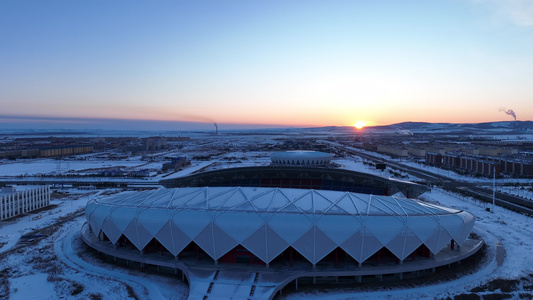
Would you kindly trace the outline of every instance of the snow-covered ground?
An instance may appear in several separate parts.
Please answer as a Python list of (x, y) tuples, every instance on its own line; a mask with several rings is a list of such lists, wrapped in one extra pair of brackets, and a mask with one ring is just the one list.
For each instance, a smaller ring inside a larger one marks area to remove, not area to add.
[[(80, 228), (85, 221), (84, 209), (86, 202), (95, 197), (103, 197), (108, 194), (124, 192), (120, 190), (79, 191), (75, 189), (60, 190), (64, 197), (53, 200), (51, 209), (25, 215), (0, 224), (0, 283), (0, 298), (19, 299), (54, 299), (61, 298), (88, 299), (125, 299), (129, 298), (148, 299), (187, 299), (188, 287), (178, 278), (141, 272), (134, 269), (127, 269), (103, 262), (88, 251), (79, 237)], [(501, 291), (479, 291), (479, 287), (495, 279), (519, 280), (519, 284), (508, 294), (513, 298), (519, 298), (521, 294), (532, 294), (533, 278), (533, 222), (531, 218), (497, 207), (494, 213), (488, 212), (484, 203), (434, 188), (431, 192), (425, 194), (420, 198), (442, 205), (466, 210), (476, 217), (474, 232), (483, 237), (487, 246), (487, 257), (477, 272), (455, 280), (416, 287), (390, 288), (376, 291), (359, 288), (340, 290), (315, 290), (309, 289), (304, 292), (284, 294), (283, 299), (307, 299), (311, 297), (322, 299), (438, 299), (468, 293), (477, 287), (478, 294), (487, 295)], [(247, 158), (239, 163), (228, 163), (223, 156), (211, 161), (196, 162), (171, 176), (184, 176), (208, 167), (214, 163), (230, 167), (265, 164), (268, 160), (266, 153), (242, 152), (230, 156)], [(345, 168), (387, 177), (391, 175), (371, 167), (359, 158), (358, 157), (334, 160)], [(57, 168), (54, 161), (48, 162), (42, 160), (27, 164), (27, 170), (53, 170)], [(25, 243), (21, 237), (28, 234), (45, 236), (31, 238), (35, 241)], [(26, 172), (20, 162), (11, 174)], [(89, 162), (82, 161), (80, 168), (87, 168)], [(0, 175), (5, 175), (9, 170), (0, 168)], [(100, 162), (102, 166), (116, 162)], [(132, 165), (138, 164), (141, 160), (135, 160)]]
[[(81, 227), (85, 221), (84, 211), (85, 205), (92, 198), (122, 191), (114, 190), (81, 193), (76, 190), (67, 190), (70, 195), (60, 200), (53, 200), (52, 204), (55, 208), (20, 217), (12, 221), (0, 223), (0, 256), (3, 287), (0, 291), (0, 298), (17, 299), (53, 299), (64, 298), (87, 299), (126, 299), (130, 298), (147, 299), (185, 299), (188, 294), (188, 287), (177, 278), (144, 273), (116, 267), (103, 262), (90, 253), (79, 237)], [(33, 242), (24, 242), (30, 239), (20, 238), (26, 235), (32, 235)], [(44, 234), (43, 238), (37, 237)]]
[(521, 197), (528, 200), (533, 201), (533, 186), (530, 185), (528, 189), (522, 187), (512, 186), (498, 186), (496, 189), (497, 191)]
[[(408, 174), (395, 170), (391, 170), (389, 167), (385, 170), (379, 170), (375, 168), (375, 166), (370, 165), (367, 161), (355, 156), (350, 156), (349, 158), (341, 159), (335, 159), (331, 161), (341, 166), (340, 168), (361, 172), (378, 176), (385, 178), (392, 178), (406, 180), (416, 180), (417, 178), (413, 177)], [(394, 175), (394, 173), (402, 175), (399, 177)]]
[(53, 172), (82, 171), (80, 170), (106, 168), (122, 166), (127, 167), (132, 167), (147, 163), (143, 161), (115, 161), (101, 160), (79, 161), (66, 161), (50, 159), (44, 159), (32, 160), (34, 159), (0, 164), (0, 176), (10, 176), (27, 175), (48, 174)]

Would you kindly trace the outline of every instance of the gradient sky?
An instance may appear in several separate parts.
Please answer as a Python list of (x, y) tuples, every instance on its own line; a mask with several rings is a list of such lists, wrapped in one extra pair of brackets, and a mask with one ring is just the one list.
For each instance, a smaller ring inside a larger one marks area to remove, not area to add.
[(511, 120), (500, 108), (513, 109), (519, 120), (533, 120), (533, 0), (315, 1), (69, 1), (22, 1), (0, 1), (0, 116), (23, 116), (89, 118), (150, 119), (170, 121), (269, 124), (304, 126), (350, 125), (361, 119), (375, 125), (411, 121), (466, 123)]

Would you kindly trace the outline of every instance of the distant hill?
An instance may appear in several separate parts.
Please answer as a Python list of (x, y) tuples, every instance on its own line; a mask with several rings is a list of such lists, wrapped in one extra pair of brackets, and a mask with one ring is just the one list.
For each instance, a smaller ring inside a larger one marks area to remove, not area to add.
[(414, 133), (417, 132), (421, 133), (424, 132), (445, 132), (456, 133), (461, 132), (466, 133), (470, 132), (475, 133), (480, 133), (480, 131), (495, 132), (529, 132), (533, 133), (533, 121), (502, 121), (498, 122), (472, 123), (440, 123), (418, 122), (405, 122), (382, 126), (368, 127), (378, 131), (409, 131)]

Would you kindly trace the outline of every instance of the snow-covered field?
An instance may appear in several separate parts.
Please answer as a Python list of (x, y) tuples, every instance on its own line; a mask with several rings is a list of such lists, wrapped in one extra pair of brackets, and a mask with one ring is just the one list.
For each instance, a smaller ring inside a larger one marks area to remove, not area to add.
[(120, 166), (131, 167), (146, 163), (145, 162), (133, 161), (107, 161), (103, 160), (95, 161), (64, 161), (49, 159), (40, 159), (37, 164), (35, 160), (30, 160), (18, 162), (6, 163), (0, 164), (0, 176), (7, 176), (28, 175), (30, 176), (40, 174), (48, 174), (56, 171), (60, 172), (69, 171), (79, 171), (88, 169), (107, 168)]
[[(90, 253), (79, 237), (81, 227), (85, 221), (84, 209), (86, 202), (103, 192), (88, 192), (80, 193), (75, 190), (68, 190), (70, 195), (60, 200), (52, 200), (53, 209), (39, 212), (0, 224), (0, 250), (3, 290), (0, 290), (0, 298), (17, 299), (56, 299), (61, 298), (90, 299), (125, 299), (129, 298), (148, 299), (185, 299), (188, 294), (188, 287), (177, 278), (144, 273), (117, 267), (103, 262)], [(31, 234), (33, 241), (24, 242), (31, 239), (20, 238)], [(104, 195), (121, 191), (103, 191)]]
[[(88, 251), (79, 237), (80, 228), (85, 221), (84, 209), (86, 202), (95, 197), (102, 197), (108, 194), (124, 192), (120, 190), (79, 191), (75, 189), (59, 191), (63, 197), (52, 200), (53, 205), (50, 209), (25, 215), (12, 220), (0, 223), (0, 279), (1, 283), (0, 298), (19, 299), (125, 299), (129, 298), (146, 299), (185, 299), (188, 295), (188, 286), (178, 278), (141, 272), (135, 269), (127, 269), (103, 262)], [(476, 217), (474, 232), (483, 237), (486, 243), (486, 258), (477, 272), (455, 280), (414, 287), (389, 288), (382, 290), (347, 289), (321, 290), (307, 289), (301, 292), (283, 295), (281, 299), (307, 299), (313, 297), (319, 299), (440, 299), (469, 293), (473, 290), (480, 295), (502, 294), (501, 289), (492, 290), (481, 287), (495, 279), (518, 280), (511, 292), (506, 292), (510, 298), (531, 297), (533, 284), (533, 219), (496, 206), (494, 214), (486, 210), (487, 204), (436, 189), (421, 196), (425, 200), (448, 206), (466, 210)], [(54, 161), (38, 161), (23, 167), (18, 163), (14, 171), (9, 171), (9, 164), (0, 165), (0, 175), (13, 174), (27, 170), (53, 170), (57, 168)], [(216, 162), (225, 166), (263, 165), (269, 159), (256, 153), (242, 152), (231, 156), (248, 158), (240, 163), (227, 164), (224, 159), (217, 158)], [(334, 161), (348, 169), (367, 172), (386, 177), (391, 175), (374, 169), (363, 163), (359, 157)], [(212, 162), (198, 162), (171, 176), (183, 176), (209, 166)], [(113, 163), (101, 161), (95, 167)], [(79, 168), (88, 168), (85, 160)], [(72, 161), (70, 168), (78, 168)], [(31, 234), (33, 238), (20, 238)], [(141, 161), (132, 161), (131, 165), (137, 164)]]

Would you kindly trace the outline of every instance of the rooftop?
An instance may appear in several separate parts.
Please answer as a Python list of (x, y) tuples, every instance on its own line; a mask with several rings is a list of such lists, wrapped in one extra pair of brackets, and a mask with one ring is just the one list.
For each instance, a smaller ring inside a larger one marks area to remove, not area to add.
[(142, 208), (177, 210), (185, 209), (189, 210), (249, 212), (262, 213), (260, 212), (279, 213), (339, 215), (354, 215), (363, 216), (367, 215), (384, 216), (418, 216), (425, 215), (429, 216), (455, 214), (462, 211), (443, 207), (413, 199), (402, 198), (391, 196), (380, 196), (348, 192), (335, 191), (277, 188), (237, 187), (197, 187), (193, 188), (162, 189), (155, 191), (138, 192), (95, 200), (98, 204), (115, 207)]

